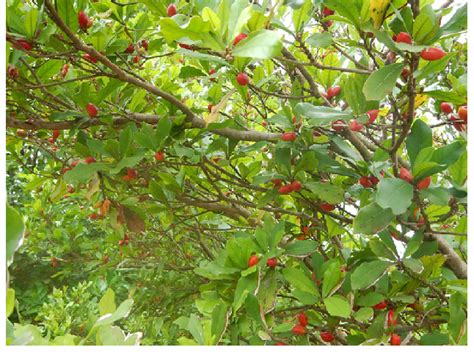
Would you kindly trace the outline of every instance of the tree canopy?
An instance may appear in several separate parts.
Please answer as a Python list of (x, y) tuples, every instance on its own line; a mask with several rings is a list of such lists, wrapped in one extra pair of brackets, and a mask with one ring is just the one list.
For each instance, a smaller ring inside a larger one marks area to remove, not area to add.
[(142, 0), (7, 0), (7, 107), (7, 344), (108, 345), (467, 345), (467, 4), (455, 7), (428, 0), (188, 0), (164, 1)]

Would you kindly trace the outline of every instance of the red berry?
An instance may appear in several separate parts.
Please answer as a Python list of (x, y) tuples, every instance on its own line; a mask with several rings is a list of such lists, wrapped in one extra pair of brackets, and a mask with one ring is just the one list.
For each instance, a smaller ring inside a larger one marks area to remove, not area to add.
[(378, 178), (374, 176), (370, 176), (369, 178), (373, 186), (374, 184), (374, 186), (377, 185), (379, 183), (379, 179)]
[(377, 310), (382, 310), (386, 308), (387, 307), (387, 303), (384, 301), (382, 301), (372, 307)]
[(277, 258), (275, 257), (271, 258), (269, 258), (266, 263), (268, 267), (273, 268), (275, 268), (277, 266), (278, 262)]
[(372, 183), (369, 177), (365, 176), (364, 176), (359, 179), (359, 184), (363, 186), (364, 188), (368, 188), (372, 186)]
[(89, 54), (84, 54), (83, 57), (83, 59), (92, 63), (97, 63), (97, 59), (91, 55)]
[(33, 47), (33, 46), (29, 41), (25, 40), (18, 40), (17, 43), (20, 47), (27, 51), (30, 51)]
[(128, 168), (127, 171), (127, 176), (131, 179), (132, 179), (136, 178), (138, 174), (137, 171), (131, 168)]
[(209, 75), (212, 75), (216, 73), (216, 69), (212, 68), (209, 70)]
[(147, 40), (142, 40), (141, 42), (141, 46), (146, 50), (148, 50), (148, 46), (149, 44)]
[(61, 130), (55, 129), (57, 130), (53, 130), (53, 138), (56, 139), (59, 137), (61, 132), (59, 131)]
[(257, 255), (251, 255), (248, 261), (248, 267), (251, 267), (257, 265), (257, 264), (259, 260)]
[(55, 138), (51, 137), (47, 139), (50, 144), (54, 144), (55, 140)]
[(291, 187), (292, 191), (298, 192), (299, 191), (302, 189), (302, 186), (300, 182), (298, 181), (294, 181), (288, 185)]
[(449, 114), (453, 112), (453, 110), (450, 104), (446, 102), (442, 102), (440, 105), (440, 107), (441, 111), (447, 114)]
[(393, 345), (401, 345), (401, 339), (399, 335), (397, 334), (391, 334), (390, 340), (390, 344)]
[(285, 185), (279, 188), (278, 191), (281, 194), (288, 194), (292, 192), (293, 190), (290, 184), (286, 185)]
[(213, 107), (215, 106), (212, 104), (208, 104), (208, 111), (211, 112)]
[(292, 329), (293, 334), (301, 336), (306, 334), (306, 328), (299, 324), (296, 324)]
[(396, 36), (396, 40), (394, 40), (398, 43), (405, 43), (410, 45), (412, 44), (412, 40), (411, 35), (405, 32), (401, 32)]
[[(86, 158), (85, 157), (84, 162), (87, 164), (95, 163), (96, 161), (96, 159), (94, 157), (90, 156)], [(72, 164), (71, 162), (71, 166), (73, 166), (77, 165), (77, 162), (76, 164), (74, 160)]]
[(367, 114), (369, 118), (367, 124), (372, 124), (376, 119), (378, 117), (379, 111), (378, 109), (368, 110)]
[(171, 17), (175, 15), (176, 15), (177, 11), (177, 9), (175, 5), (174, 4), (170, 4), (167, 9), (167, 14), (170, 18)]
[(446, 52), (439, 48), (432, 47), (421, 51), (420, 55), (422, 59), (429, 61), (434, 61), (442, 59), (446, 54)]
[(350, 127), (351, 131), (358, 132), (362, 131), (364, 127), (364, 125), (357, 122), (358, 121), (354, 119), (352, 120), (351, 120), (349, 124), (349, 129)]
[(165, 153), (162, 151), (157, 151), (155, 154), (155, 160), (160, 161), (160, 162), (165, 160)]
[(399, 177), (400, 179), (404, 180), (409, 183), (413, 182), (413, 177), (410, 171), (407, 169), (403, 167), (400, 168)]
[(131, 42), (125, 50), (125, 53), (133, 53), (135, 49), (133, 44)]
[(78, 166), (77, 165), (79, 162), (79, 160), (73, 160), (70, 165), (72, 167)]
[(178, 43), (178, 45), (182, 48), (189, 50), (193, 50), (193, 46), (191, 45), (190, 45), (183, 43)]
[(464, 120), (465, 124), (467, 124), (468, 119), (467, 106), (462, 106), (458, 108), (458, 114), (461, 119)]
[(268, 123), (266, 121), (262, 121), (261, 125), (264, 127), (267, 127)]
[(331, 20), (327, 21), (323, 24), (328, 28), (331, 27), (334, 22)]
[(297, 317), (298, 321), (301, 326), (306, 327), (308, 324), (308, 319), (304, 312), (297, 315)]
[(234, 47), (235, 46), (242, 40), (248, 37), (248, 35), (244, 33), (239, 33), (241, 34), (238, 34), (235, 38), (233, 42)]
[(91, 117), (96, 117), (98, 113), (98, 109), (94, 104), (90, 103), (89, 102), (86, 106), (86, 110), (90, 118)]
[(278, 342), (274, 345), (279, 346), (286, 346), (287, 344), (283, 342)]
[(420, 191), (421, 190), (428, 188), (431, 182), (431, 177), (428, 176), (417, 183), (417, 187)]
[(327, 203), (321, 203), (320, 205), (321, 209), (325, 212), (329, 212), (333, 211), (336, 207), (334, 205)]
[(324, 16), (325, 17), (332, 15), (336, 12), (335, 11), (330, 9), (326, 7), (324, 7), (322, 11), (322, 13)]
[(326, 331), (324, 332), (320, 332), (320, 336), (323, 341), (326, 342), (330, 343), (330, 342), (334, 341), (335, 337), (334, 336), (331, 332)]
[(409, 74), (410, 76), (410, 70), (408, 68), (404, 68), (402, 71), (401, 75), (402, 77), (405, 81), (405, 83), (408, 79)]
[(277, 178), (276, 179), (272, 179), (272, 183), (274, 184), (274, 187), (280, 187), (282, 184), (282, 180)]
[(133, 63), (139, 63), (140, 60), (140, 56), (136, 55), (137, 56), (134, 56), (132, 60), (133, 60)]
[(395, 315), (395, 311), (392, 309), (393, 310), (389, 310), (387, 316), (387, 327), (392, 327), (396, 326), (397, 322)]
[(98, 218), (98, 214), (97, 213), (93, 213), (89, 215), (89, 219), (94, 220), (96, 220)]
[(246, 73), (240, 72), (236, 77), (237, 83), (242, 86), (247, 86), (248, 82), (249, 84), (249, 79)]
[(89, 18), (83, 11), (79, 11), (78, 16), (78, 20), (80, 28), (84, 30), (91, 27), (92, 26), (92, 22)]
[(337, 132), (342, 132), (346, 127), (346, 125), (344, 121), (342, 120), (337, 120), (332, 123), (332, 129)]
[(286, 132), (281, 135), (281, 140), (286, 141), (292, 141), (296, 140), (297, 136), (298, 135), (294, 132)]
[(330, 99), (331, 99), (336, 96), (340, 94), (341, 90), (341, 87), (339, 86), (333, 86), (335, 87), (330, 87), (327, 91), (327, 98)]

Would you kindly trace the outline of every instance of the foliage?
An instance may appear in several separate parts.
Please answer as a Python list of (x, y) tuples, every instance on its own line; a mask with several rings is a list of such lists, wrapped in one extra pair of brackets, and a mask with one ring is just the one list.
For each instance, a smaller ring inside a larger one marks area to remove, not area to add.
[[(321, 344), (366, 345), (389, 344), (400, 335), (402, 345), (467, 344), (467, 106), (467, 45), (467, 8), (435, 8), (429, 1), (315, 0), (293, 1), (174, 1), (178, 13), (168, 17), (170, 1), (129, 2), (70, 0), (7, 1), (7, 12), (7, 263), (9, 273), (7, 299), (7, 344), (188, 345), (317, 345)], [(421, 51), (434, 47), (441, 58), (430, 61)], [(412, 40), (409, 44), (392, 37), (405, 31)]]

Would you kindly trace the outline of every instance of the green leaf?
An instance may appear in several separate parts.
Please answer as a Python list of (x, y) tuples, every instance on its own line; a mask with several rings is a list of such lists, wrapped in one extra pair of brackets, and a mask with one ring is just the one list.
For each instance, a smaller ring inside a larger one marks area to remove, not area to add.
[(309, 255), (310, 254), (316, 250), (318, 245), (317, 242), (310, 240), (303, 240), (301, 241), (296, 241), (291, 243), (285, 247), (286, 253), (290, 255), (297, 256)]
[(443, 35), (452, 34), (467, 31), (467, 19), (468, 15), (467, 6), (467, 2), (460, 8), (456, 12), (442, 28)]
[(422, 8), (413, 25), (413, 31), (412, 36), (416, 43), (421, 44), (430, 44), (437, 38), (440, 31), (440, 20), (438, 16), (430, 5), (427, 5)]
[(351, 108), (354, 114), (359, 115), (364, 113), (372, 109), (378, 109), (379, 105), (378, 101), (367, 101), (364, 94), (363, 89), (364, 84), (367, 80), (368, 76), (356, 74), (352, 74), (351, 76), (347, 77), (343, 87), (344, 98), (347, 102)]
[(411, 258), (406, 258), (403, 260), (403, 264), (414, 272), (416, 273), (420, 273), (422, 272), (424, 268), (422, 263), (419, 259)]
[(309, 103), (299, 103), (295, 108), (296, 114), (301, 115), (306, 117), (310, 120), (309, 124), (313, 126), (328, 125), (333, 121), (338, 119), (347, 120), (351, 120), (354, 116), (349, 112), (347, 112), (328, 107), (319, 106), (315, 106)]
[(374, 312), (373, 308), (371, 307), (362, 307), (354, 314), (354, 318), (358, 321), (360, 322), (364, 322), (368, 321), (373, 318)]
[(195, 314), (191, 314), (189, 318), (189, 321), (187, 327), (188, 330), (196, 341), (197, 341), (199, 345), (203, 345), (205, 344), (204, 339), (204, 334), (203, 330), (202, 325), (199, 319)]
[(420, 344), (423, 345), (432, 345), (430, 346), (439, 345), (448, 345), (449, 343), (449, 335), (438, 331), (431, 332), (433, 333), (422, 335), (420, 339)]
[(75, 11), (74, 6), (74, 2), (67, 0), (56, 0), (56, 7), (58, 14), (61, 19), (68, 27), (74, 34), (79, 27), (76, 9)]
[(374, 234), (379, 232), (386, 228), (390, 223), (394, 217), (393, 214), (389, 208), (385, 209), (381, 208), (378, 204), (374, 202), (360, 209), (353, 222), (353, 229), (355, 233), (368, 234)]
[(323, 276), (322, 289), (322, 297), (327, 297), (331, 295), (338, 290), (338, 288), (342, 285), (342, 281), (345, 274), (340, 270), (340, 266), (339, 262), (332, 262), (329, 266), (325, 271)]
[[(293, 15), (292, 18), (295, 30), (299, 32), (304, 24), (311, 18), (314, 11), (314, 8), (311, 0), (302, 0), (297, 2), (301, 5), (296, 8), (294, 7)], [(291, 3), (287, 5), (291, 6)]]
[(404, 67), (404, 64), (392, 64), (383, 67), (371, 74), (366, 81), (363, 87), (363, 92), (367, 100), (382, 100), (384, 97), (392, 92), (397, 80), (399, 77)]
[(466, 313), (463, 311), (466, 306), (466, 301), (462, 294), (456, 291), (449, 299), (449, 317), (448, 328), (451, 336), (454, 340), (454, 344), (459, 344), (459, 339), (463, 332), (465, 328), (463, 326), (466, 320)]
[(8, 288), (6, 294), (6, 317), (8, 318), (12, 313), (14, 309), (15, 299), (15, 290), (11, 288)]
[(223, 303), (219, 303), (214, 309), (212, 313), (212, 321), (211, 332), (212, 334), (215, 338), (215, 343), (216, 345), (219, 340), (220, 335), (221, 336), (225, 329), (225, 326), (227, 322), (227, 306)]
[(234, 296), (233, 305), (234, 315), (238, 311), (245, 301), (247, 296), (250, 292), (252, 295), (257, 286), (257, 274), (258, 273), (254, 272), (244, 277), (241, 277), (237, 283)]
[(376, 256), (380, 258), (384, 258), (394, 260), (396, 260), (396, 254), (392, 253), (394, 252), (388, 248), (384, 242), (377, 238), (371, 238), (369, 242), (369, 246), (372, 251)]
[(387, 208), (391, 209), (394, 215), (399, 215), (405, 212), (407, 208), (411, 205), (413, 196), (413, 186), (405, 181), (397, 178), (383, 178), (377, 186), (376, 201), (378, 205), (385, 209)]
[(319, 296), (319, 293), (315, 285), (306, 275), (303, 270), (294, 268), (285, 268), (282, 272), (284, 277), (287, 282), (298, 290), (308, 293), (315, 296)]
[(107, 289), (107, 290), (100, 300), (98, 306), (100, 315), (103, 316), (107, 314), (115, 312), (116, 308), (115, 299), (115, 295), (114, 291), (110, 288)]
[(326, 48), (332, 45), (333, 41), (332, 35), (328, 33), (315, 33), (306, 39), (306, 43), (312, 46), (319, 48)]
[(281, 39), (282, 35), (275, 31), (265, 30), (260, 30), (260, 31), (248, 34), (250, 35), (240, 42), (238, 44), (232, 52), (234, 56), (247, 57), (257, 59), (270, 59), (280, 55), (281, 54), (282, 44)]
[(25, 31), (28, 38), (34, 38), (36, 31), (38, 23), (38, 19), (39, 11), (35, 8), (31, 7), (33, 8), (29, 8), (26, 14), (24, 19)]
[(309, 182), (304, 185), (316, 196), (320, 199), (331, 204), (338, 204), (344, 200), (344, 191), (341, 187), (328, 183), (313, 182)]
[(6, 253), (7, 267), (10, 266), (13, 261), (13, 257), (15, 252), (22, 244), (25, 230), (25, 226), (22, 218), (20, 214), (13, 208), (7, 204), (6, 207)]
[(366, 262), (357, 267), (351, 276), (351, 286), (353, 290), (364, 289), (368, 288), (374, 284), (384, 275), (388, 268), (392, 263), (387, 261), (376, 260), (378, 261)]
[(120, 319), (128, 316), (129, 312), (130, 312), (134, 302), (133, 299), (127, 299), (119, 305), (119, 307), (111, 314), (107, 314), (103, 316), (102, 316), (95, 322), (94, 327), (102, 326), (105, 325), (109, 325), (116, 321)]
[(331, 316), (347, 318), (350, 316), (352, 310), (350, 305), (348, 301), (343, 297), (339, 295), (335, 295), (330, 297), (323, 300), (324, 303), (328, 312)]
[(431, 129), (425, 122), (420, 119), (416, 119), (412, 126), (411, 131), (407, 138), (406, 145), (407, 150), (412, 166), (413, 166), (417, 156), (421, 149), (432, 146), (432, 133)]

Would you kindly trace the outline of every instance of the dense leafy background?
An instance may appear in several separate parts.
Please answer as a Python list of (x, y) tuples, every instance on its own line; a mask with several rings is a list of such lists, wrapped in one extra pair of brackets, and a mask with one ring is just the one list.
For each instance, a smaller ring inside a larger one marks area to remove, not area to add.
[[(168, 1), (7, 0), (7, 10), (7, 261), (9, 274), (7, 298), (7, 344), (190, 345), (329, 345), (390, 344), (398, 334), (403, 345), (467, 344), (467, 182), (466, 122), (458, 108), (467, 104), (467, 6), (436, 8), (430, 0), (311, 0), (289, 1), (206, 0), (176, 1), (177, 15), (167, 16)], [(436, 62), (420, 58), (421, 50), (433, 47), (443, 49), (447, 54)], [(411, 33), (412, 45), (392, 40), (393, 34)], [(93, 21), (90, 27), (79, 24), (78, 13), (82, 10)], [(250, 84), (239, 85), (236, 75), (245, 72)], [(296, 140), (283, 141), (281, 134), (295, 132)], [(306, 335), (298, 335), (291, 329), (300, 322)], [(97, 107), (97, 116), (87, 112), (87, 103)], [(234, 45), (234, 38), (242, 32), (249, 36)], [(258, 264), (248, 267), (250, 256), (257, 255)], [(448, 102), (453, 110), (447, 114), (440, 103)], [(366, 112), (379, 109), (377, 118), (372, 120)], [(409, 183), (401, 167), (408, 170), (413, 178)], [(266, 265), (276, 257), (276, 268)]]

